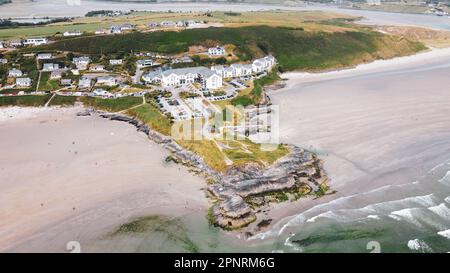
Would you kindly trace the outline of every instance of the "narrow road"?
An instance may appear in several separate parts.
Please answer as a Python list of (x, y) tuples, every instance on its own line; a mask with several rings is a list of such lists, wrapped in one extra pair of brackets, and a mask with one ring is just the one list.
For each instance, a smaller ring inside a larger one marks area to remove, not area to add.
[(39, 86), (41, 78), (41, 73), (43, 72), (39, 71), (38, 81), (36, 85), (36, 91), (35, 89), (36, 93), (39, 89)]

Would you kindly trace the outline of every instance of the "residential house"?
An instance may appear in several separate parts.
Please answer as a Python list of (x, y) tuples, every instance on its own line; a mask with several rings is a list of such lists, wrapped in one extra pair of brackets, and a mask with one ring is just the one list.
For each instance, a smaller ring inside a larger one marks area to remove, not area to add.
[(163, 27), (173, 27), (175, 26), (175, 22), (171, 21), (163, 21), (159, 24)]
[(51, 72), (49, 71), (54, 71), (59, 69), (59, 64), (53, 63), (45, 63), (44, 62), (42, 71)]
[(159, 25), (159, 23), (157, 22), (149, 22), (147, 25), (148, 27), (153, 28), (160, 26)]
[(31, 86), (31, 82), (32, 82), (30, 78), (26, 77), (27, 78), (16, 78), (16, 86), (21, 87), (29, 87)]
[(214, 47), (208, 49), (208, 54), (212, 56), (221, 56), (225, 55), (225, 51), (224, 47), (218, 46)]
[(0, 41), (0, 49), (6, 48), (5, 47), (2, 41)]
[(90, 71), (104, 71), (104, 66), (102, 65), (91, 65), (89, 68)]
[(73, 62), (76, 66), (78, 70), (86, 70), (90, 62), (90, 58), (86, 56), (83, 56), (79, 57), (73, 58)]
[(112, 86), (117, 85), (118, 81), (119, 80), (115, 77), (111, 76), (102, 76), (97, 78), (97, 84), (101, 85)]
[(49, 43), (47, 38), (30, 38), (25, 40), (24, 40), (23, 44), (26, 45), (38, 46), (41, 45)]
[(7, 64), (8, 62), (8, 60), (4, 58), (0, 58), (0, 64)]
[(114, 34), (118, 34), (122, 33), (121, 27), (117, 25), (112, 25), (110, 29), (110, 33)]
[(93, 91), (93, 95), (95, 96), (108, 97), (112, 97), (113, 95), (109, 92), (103, 89), (98, 88)]
[(91, 79), (86, 77), (81, 77), (83, 78), (80, 78), (78, 85), (78, 89), (90, 89), (92, 85), (92, 81)]
[(18, 47), (23, 45), (22, 41), (20, 40), (11, 40), (10, 42), (9, 40), (9, 45), (12, 47)]
[(272, 68), (276, 63), (276, 61), (274, 57), (270, 55), (268, 56), (254, 60), (252, 64), (254, 73), (260, 73), (264, 71), (268, 71), (272, 69)]
[(73, 31), (67, 31), (63, 33), (63, 36), (67, 37), (74, 36), (81, 36), (82, 34), (82, 32), (77, 30)]
[(112, 59), (110, 60), (109, 61), (110, 65), (120, 65), (124, 62), (123, 61), (122, 59)]
[(137, 26), (127, 23), (122, 25), (121, 24), (120, 29), (121, 31), (134, 30), (136, 27)]
[(230, 66), (233, 71), (233, 77), (236, 77), (249, 76), (253, 74), (253, 66), (250, 64), (233, 64)]
[(60, 79), (62, 76), (62, 72), (59, 70), (55, 70), (51, 72), (50, 79), (54, 80), (56, 79)]
[(111, 33), (111, 30), (105, 29), (99, 29), (95, 31), (95, 34), (107, 34)]
[(185, 26), (185, 22), (181, 20), (180, 20), (176, 22), (176, 26), (179, 27), (184, 27)]
[(215, 71), (216, 73), (220, 75), (224, 78), (230, 78), (234, 77), (234, 71), (232, 67), (226, 67), (221, 65), (211, 66), (211, 70)]
[(24, 74), (23, 73), (21, 70), (14, 68), (10, 70), (9, 71), (8, 76), (11, 77), (20, 77)]
[(203, 88), (210, 89), (216, 89), (222, 87), (222, 76), (209, 69), (205, 67), (189, 67), (187, 68), (172, 69), (161, 72), (159, 76), (152, 74), (150, 78), (150, 74), (143, 78), (144, 80), (148, 79), (150, 83), (151, 82), (155, 82), (158, 77), (161, 79), (161, 85), (165, 87), (174, 86), (180, 86), (192, 83), (200, 83)]
[(37, 55), (37, 59), (40, 60), (44, 60), (53, 59), (53, 57), (51, 53), (40, 53)]
[(158, 71), (152, 71), (148, 73), (143, 75), (142, 78), (145, 82), (150, 83), (160, 83), (162, 78), (161, 70), (156, 70)]

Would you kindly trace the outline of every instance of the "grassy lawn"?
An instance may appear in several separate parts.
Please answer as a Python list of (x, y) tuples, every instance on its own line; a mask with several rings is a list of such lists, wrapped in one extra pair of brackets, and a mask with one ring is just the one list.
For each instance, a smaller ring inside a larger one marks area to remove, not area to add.
[(147, 104), (131, 109), (126, 113), (144, 122), (152, 129), (161, 133), (165, 135), (171, 135), (171, 127), (172, 125), (169, 119), (161, 113), (157, 107), (151, 104)]
[(41, 91), (51, 91), (59, 89), (59, 82), (56, 80), (50, 80), (50, 78), (51, 72), (41, 72), (41, 76), (38, 90)]
[(133, 97), (129, 96), (125, 97), (113, 99), (106, 99), (90, 97), (82, 97), (80, 98), (84, 105), (96, 108), (102, 110), (112, 112), (116, 112), (125, 110), (138, 105), (142, 103), (142, 97)]
[(16, 96), (4, 97), (0, 97), (0, 106), (31, 106), (35, 107), (40, 106), (44, 106), (46, 102), (50, 99), (51, 95), (52, 94), (47, 94), (49, 95), (36, 95)]
[(72, 106), (78, 101), (78, 97), (74, 96), (63, 96), (57, 95), (50, 101), (49, 106), (58, 106), (56, 105), (63, 106)]

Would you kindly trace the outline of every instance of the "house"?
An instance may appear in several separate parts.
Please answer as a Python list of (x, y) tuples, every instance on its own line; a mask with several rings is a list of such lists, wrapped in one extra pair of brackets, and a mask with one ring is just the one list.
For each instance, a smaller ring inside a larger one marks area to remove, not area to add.
[(93, 91), (93, 95), (95, 96), (108, 97), (112, 97), (113, 95), (109, 92), (103, 89), (98, 88)]
[(42, 71), (46, 71), (47, 72), (57, 70), (59, 69), (59, 64), (49, 63), (45, 63), (44, 62)]
[(90, 58), (86, 56), (83, 56), (79, 57), (73, 58), (73, 63), (76, 65), (77, 69), (82, 70), (86, 70), (90, 62)]
[(153, 60), (149, 59), (146, 59), (142, 60), (137, 60), (136, 64), (137, 66), (137, 67), (141, 68), (145, 67), (154, 66), (155, 64), (155, 62)]
[(54, 80), (55, 79), (60, 79), (62, 76), (62, 72), (59, 70), (54, 70), (56, 71), (52, 71), (50, 77), (50, 79)]
[(18, 47), (23, 45), (22, 41), (20, 40), (11, 40), (10, 42), (9, 40), (9, 45), (12, 47)]
[(104, 71), (104, 66), (102, 65), (91, 65), (89, 69), (91, 71)]
[(212, 70), (216, 72), (216, 73), (220, 75), (224, 78), (230, 78), (234, 77), (234, 71), (232, 67), (225, 67), (221, 65), (216, 65), (218, 66), (212, 66), (211, 69)]
[(82, 34), (82, 32), (77, 30), (75, 31), (67, 31), (63, 33), (63, 36), (67, 37), (74, 36), (81, 36)]
[(224, 47), (218, 46), (214, 47), (208, 49), (208, 54), (212, 56), (221, 56), (225, 55), (225, 51)]
[(162, 21), (160, 25), (163, 27), (173, 27), (175, 26), (175, 22), (171, 21)]
[(157, 22), (149, 22), (147, 25), (148, 27), (153, 28), (160, 26), (159, 25), (159, 23)]
[(110, 29), (110, 33), (114, 34), (118, 34), (122, 33), (121, 27), (117, 25), (112, 25)]
[(4, 45), (2, 41), (0, 41), (0, 49), (3, 49), (4, 47)]
[(106, 29), (99, 29), (95, 31), (95, 34), (107, 34), (111, 33), (111, 31)]
[(236, 77), (249, 76), (253, 74), (253, 66), (250, 64), (233, 64), (230, 66), (233, 71), (233, 77)]
[(78, 85), (78, 89), (90, 89), (92, 85), (92, 81), (91, 79), (86, 77), (81, 77), (83, 78), (80, 78)]
[(72, 80), (70, 79), (61, 79), (60, 82), (61, 85), (64, 86), (68, 86), (72, 84)]
[(8, 62), (8, 60), (4, 58), (0, 58), (0, 64), (7, 64)]
[(155, 82), (159, 77), (162, 86), (166, 87), (173, 86), (180, 86), (192, 83), (200, 83), (203, 88), (210, 89), (216, 89), (222, 87), (222, 76), (209, 69), (205, 67), (190, 67), (186, 68), (172, 69), (161, 72), (158, 76), (154, 74), (150, 75), (146, 75), (143, 79), (149, 82)]
[(112, 59), (110, 60), (109, 61), (110, 65), (120, 65), (124, 62), (123, 61), (122, 59)]
[(14, 68), (10, 70), (9, 71), (8, 76), (11, 77), (21, 77), (23, 74), (21, 70)]
[(118, 83), (118, 79), (116, 77), (110, 76), (102, 76), (97, 78), (97, 84), (101, 85), (112, 86), (116, 85)]
[(16, 86), (23, 87), (29, 87), (31, 86), (31, 82), (32, 82), (30, 78), (16, 78)]
[(39, 46), (40, 45), (46, 44), (48, 43), (48, 39), (46, 38), (28, 38), (30, 39), (26, 39), (23, 43), (25, 45)]
[(134, 30), (136, 28), (135, 25), (134, 25), (127, 23), (122, 25), (121, 24), (120, 29), (121, 31)]
[(160, 83), (162, 78), (161, 71), (159, 70), (155, 71), (152, 71), (148, 73), (143, 75), (142, 78), (145, 82), (150, 83)]
[(252, 64), (254, 73), (260, 73), (264, 71), (268, 71), (272, 69), (272, 68), (276, 63), (276, 61), (274, 57), (270, 55), (268, 56), (254, 60)]
[(176, 22), (176, 26), (179, 27), (184, 27), (185, 26), (185, 22), (181, 20), (180, 20)]
[(39, 53), (37, 56), (37, 60), (42, 60), (53, 59), (53, 57), (51, 53)]

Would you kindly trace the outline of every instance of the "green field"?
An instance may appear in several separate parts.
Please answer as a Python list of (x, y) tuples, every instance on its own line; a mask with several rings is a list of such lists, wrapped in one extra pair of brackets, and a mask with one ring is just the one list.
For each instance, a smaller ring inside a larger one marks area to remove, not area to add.
[(41, 95), (37, 96), (37, 95), (15, 96), (0, 97), (0, 106), (31, 106), (33, 107), (44, 106), (46, 102), (50, 99), (51, 95), (49, 94), (47, 95)]
[(166, 53), (179, 53), (187, 51), (189, 46), (206, 43), (233, 44), (237, 46), (236, 54), (243, 62), (271, 53), (277, 58), (281, 71), (296, 70), (321, 70), (348, 66), (381, 58), (386, 58), (403, 55), (408, 55), (426, 48), (421, 43), (386, 35), (366, 29), (340, 32), (308, 32), (298, 28), (259, 26), (247, 26), (249, 27), (226, 28), (191, 29), (178, 32), (159, 32), (145, 33), (137, 32), (119, 35), (79, 37), (56, 42), (45, 46), (28, 49), (33, 51), (48, 50), (63, 50), (98, 55), (120, 52), (141, 51), (145, 50)]
[(116, 112), (125, 110), (138, 105), (142, 103), (142, 97), (133, 97), (129, 96), (125, 97), (113, 99), (106, 99), (91, 97), (80, 97), (81, 102), (86, 106), (93, 107), (97, 109), (112, 112)]

